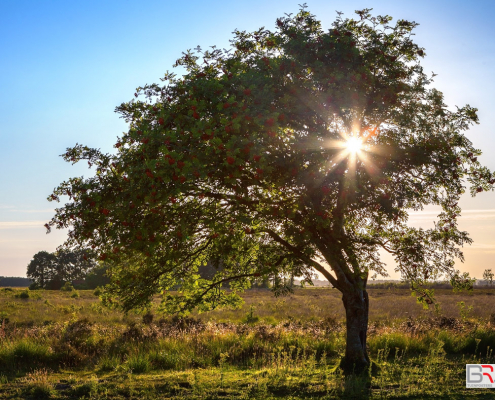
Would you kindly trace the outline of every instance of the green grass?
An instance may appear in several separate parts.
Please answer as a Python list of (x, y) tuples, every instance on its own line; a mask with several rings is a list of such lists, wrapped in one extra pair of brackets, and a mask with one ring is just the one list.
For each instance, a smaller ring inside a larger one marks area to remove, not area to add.
[[(448, 359), (443, 354), (435, 354), (426, 356), (406, 357), (400, 354), (388, 361), (380, 360), (380, 373), (370, 379), (360, 376), (344, 377), (334, 363), (317, 362), (311, 357), (297, 363), (273, 360), (271, 365), (260, 368), (239, 368), (231, 366), (187, 369), (183, 371), (160, 371), (134, 372), (124, 368), (115, 371), (91, 373), (83, 372), (77, 374), (62, 371), (45, 375), (36, 371), (25, 377), (8, 381), (1, 386), (0, 395), (4, 398), (51, 398), (55, 399), (90, 398), (136, 399), (175, 398), (195, 399), (216, 398), (243, 399), (334, 399), (364, 398), (371, 399), (463, 398), (474, 396), (488, 399), (493, 393), (489, 390), (465, 390), (465, 372), (464, 365)], [(475, 358), (463, 360), (467, 362), (486, 361)], [(46, 397), (33, 397), (34, 394)]]
[[(16, 297), (18, 290), (0, 292), (0, 308), (10, 321), (0, 328), (0, 398), (67, 399), (79, 398), (144, 399), (168, 398), (204, 399), (227, 398), (238, 399), (397, 398), (410, 399), (435, 397), (440, 398), (490, 397), (490, 390), (465, 390), (465, 363), (495, 363), (492, 350), (495, 346), (495, 333), (490, 318), (474, 308), (468, 316), (453, 312), (440, 315), (421, 309), (412, 298), (399, 291), (382, 290), (371, 293), (372, 301), (384, 307), (375, 309), (371, 316), (368, 342), (370, 355), (378, 369), (370, 377), (343, 376), (338, 364), (345, 349), (345, 325), (336, 308), (326, 317), (315, 316), (323, 306), (338, 300), (332, 290), (309, 289), (284, 299), (270, 297), (266, 291), (246, 294), (246, 306), (240, 311), (224, 310), (184, 319), (164, 319), (156, 315), (125, 315), (103, 308), (91, 291), (79, 291), (80, 298), (70, 298), (70, 292), (37, 291), (27, 299)], [(475, 302), (468, 296), (454, 298), (467, 304), (480, 302), (493, 309), (494, 295), (479, 291)], [(413, 317), (394, 317), (405, 310), (398, 310), (409, 300), (409, 314), (418, 313)], [(453, 294), (445, 293), (443, 310), (448, 310), (447, 301)], [(39, 315), (45, 308), (50, 316), (49, 322)]]

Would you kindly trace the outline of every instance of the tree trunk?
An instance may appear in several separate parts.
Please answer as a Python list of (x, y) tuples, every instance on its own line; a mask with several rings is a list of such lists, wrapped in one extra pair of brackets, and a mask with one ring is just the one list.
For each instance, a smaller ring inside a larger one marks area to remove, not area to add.
[(366, 289), (357, 289), (351, 292), (344, 292), (342, 298), (346, 313), (346, 349), (345, 356), (341, 364), (342, 367), (346, 373), (361, 373), (369, 367), (370, 363), (366, 348), (368, 321), (369, 305), (369, 299)]

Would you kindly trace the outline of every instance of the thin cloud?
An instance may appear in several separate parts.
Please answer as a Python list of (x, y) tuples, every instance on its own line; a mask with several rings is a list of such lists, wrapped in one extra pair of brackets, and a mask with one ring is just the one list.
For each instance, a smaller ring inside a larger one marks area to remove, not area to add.
[(53, 213), (56, 211), (53, 209), (44, 209), (40, 210), (11, 210), (15, 212), (26, 213), (49, 213)]
[(40, 228), (45, 226), (43, 225), (47, 223), (47, 221), (6, 221), (4, 222), (0, 222), (0, 229), (24, 228), (31, 228), (35, 227)]
[(0, 206), (0, 209), (8, 210), (9, 212), (22, 213), (54, 213), (56, 209), (17, 209), (12, 206)]
[[(459, 217), (461, 221), (472, 220), (478, 220), (495, 219), (495, 209), (485, 209), (483, 210), (462, 210), (460, 217)], [(412, 211), (408, 214), (411, 220), (436, 220), (436, 218), (441, 211)]]

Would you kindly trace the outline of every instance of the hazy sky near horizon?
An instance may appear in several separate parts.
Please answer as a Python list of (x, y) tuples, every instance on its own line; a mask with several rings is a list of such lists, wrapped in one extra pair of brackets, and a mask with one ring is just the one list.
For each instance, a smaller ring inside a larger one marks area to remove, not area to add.
[[(66, 233), (58, 230), (46, 236), (44, 225), (53, 215), (54, 204), (45, 199), (59, 183), (73, 176), (87, 176), (91, 173), (82, 165), (71, 166), (58, 156), (78, 142), (111, 153), (117, 136), (126, 130), (126, 125), (114, 111), (116, 106), (132, 98), (136, 87), (158, 81), (184, 51), (199, 45), (204, 48), (213, 45), (228, 47), (234, 29), (251, 31), (263, 26), (274, 30), (276, 19), (284, 14), (298, 12), (298, 2), (256, 0), (175, 2), (169, 1), (88, 1), (83, 2), (0, 0), (0, 116), (0, 276), (25, 276), (27, 265), (35, 253), (42, 250), (53, 251), (64, 241)], [(494, 77), (495, 49), (494, 1), (322, 1), (308, 1), (309, 10), (329, 29), (336, 16), (336, 10), (344, 12), (344, 17), (352, 17), (354, 10), (373, 7), (373, 13), (419, 22), (414, 41), (426, 48), (425, 70), (437, 73), (434, 86), (443, 92), (448, 106), (471, 104), (479, 109), (480, 125), (474, 127), (466, 134), (484, 153), (479, 161), (495, 171), (495, 81)], [(460, 203), (464, 210), (459, 226), (469, 232), (475, 244), (465, 249), (466, 262), (457, 267), (481, 279), (484, 268), (495, 268), (495, 192), (482, 193), (473, 199), (466, 195)], [(430, 208), (423, 213), (411, 215), (411, 225), (430, 227), (436, 214), (435, 208)], [(391, 278), (398, 279), (390, 262)]]

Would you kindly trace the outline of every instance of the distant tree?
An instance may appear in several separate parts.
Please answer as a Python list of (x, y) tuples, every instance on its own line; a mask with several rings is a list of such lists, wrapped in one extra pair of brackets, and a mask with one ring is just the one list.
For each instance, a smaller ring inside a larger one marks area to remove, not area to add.
[(199, 276), (203, 279), (210, 280), (215, 276), (221, 266), (222, 265), (218, 262), (212, 261), (211, 260), (198, 267), (198, 272)]
[(52, 290), (58, 290), (62, 288), (65, 282), (64, 282), (60, 276), (61, 275), (55, 275), (51, 280), (46, 283), (45, 288), (45, 289)]
[(89, 289), (95, 289), (98, 287), (103, 287), (111, 282), (107, 275), (107, 271), (108, 267), (104, 262), (99, 261), (96, 266), (89, 272), (85, 279), (86, 284)]
[(253, 277), (251, 281), (251, 286), (255, 288), (258, 288), (267, 289), (271, 287), (270, 281), (270, 277), (268, 276), (262, 276), (260, 277)]
[(71, 282), (77, 280), (81, 280), (85, 279), (89, 272), (94, 269), (96, 265), (96, 261), (87, 250), (69, 249), (61, 249), (56, 252), (56, 265), (57, 273), (61, 280), (65, 282)]
[(485, 282), (491, 286), (493, 285), (493, 282), (494, 274), (491, 269), (486, 269), (483, 274), (483, 278), (485, 281)]
[[(198, 267), (198, 274), (201, 279), (212, 280), (221, 268), (221, 262), (211, 260), (206, 263)], [(263, 277), (253, 277), (251, 280), (251, 286), (257, 288), (269, 288), (270, 286), (269, 279), (268, 275)], [(293, 283), (293, 277), (292, 279), (292, 285)]]
[(52, 281), (57, 275), (56, 258), (55, 254), (44, 251), (40, 251), (34, 255), (27, 268), (26, 276), (33, 281), (41, 288), (46, 288), (48, 283)]
[(270, 288), (270, 284), (269, 277), (265, 275), (263, 275), (261, 280), (260, 287), (263, 288), (267, 289)]
[(45, 251), (41, 251), (34, 255), (33, 258), (27, 268), (27, 277), (33, 280), (35, 284), (41, 288), (57, 290), (61, 288), (65, 282), (71, 282), (75, 280), (85, 279), (88, 273), (95, 268), (96, 263), (93, 256), (87, 250), (81, 249), (70, 250), (68, 249), (62, 249), (54, 253), (50, 253)]
[[(68, 246), (92, 247), (110, 266), (111, 281), (105, 300), (126, 310), (147, 306), (155, 294), (179, 286), (180, 290), (163, 296), (162, 310), (173, 313), (240, 305), (239, 293), (250, 286), (253, 278), (271, 276), (276, 295), (292, 290), (281, 277), (291, 274), (310, 282), (316, 269), (341, 293), (346, 313), (347, 343), (343, 367), (357, 372), (370, 365), (366, 345), (369, 305), (367, 283), (370, 276), (387, 274), (379, 251), (392, 253), (402, 277), (407, 280), (425, 305), (434, 301), (426, 283), (444, 274), (457, 288), (469, 282), (454, 269), (454, 258), (464, 259), (460, 247), (471, 242), (466, 232), (458, 230), (459, 199), (469, 181), (472, 195), (494, 188), (494, 174), (476, 160), (481, 153), (463, 133), (478, 120), (475, 108), (468, 106), (450, 110), (444, 103), (442, 93), (432, 87), (432, 77), (425, 74), (420, 63), (425, 51), (411, 40), (416, 23), (399, 19), (393, 26), (390, 16), (372, 16), (368, 10), (357, 11), (357, 19), (337, 18), (331, 30), (323, 30), (319, 21), (303, 8), (299, 14), (278, 19), (276, 31), (261, 29), (251, 33), (236, 31), (231, 50), (188, 51), (175, 63), (186, 70), (182, 78), (168, 72), (161, 83), (138, 88), (135, 99), (116, 108), (129, 124), (129, 130), (115, 143), (116, 155), (79, 145), (65, 151), (66, 162), (86, 161), (97, 170), (90, 178), (73, 178), (61, 184), (48, 199), (58, 201), (67, 194), (70, 202), (58, 209), (47, 227), (69, 228)], [(408, 225), (409, 212), (430, 204), (442, 206), (435, 228), (424, 230)], [(198, 268), (213, 259), (222, 259), (222, 266), (211, 279), (198, 279)]]

